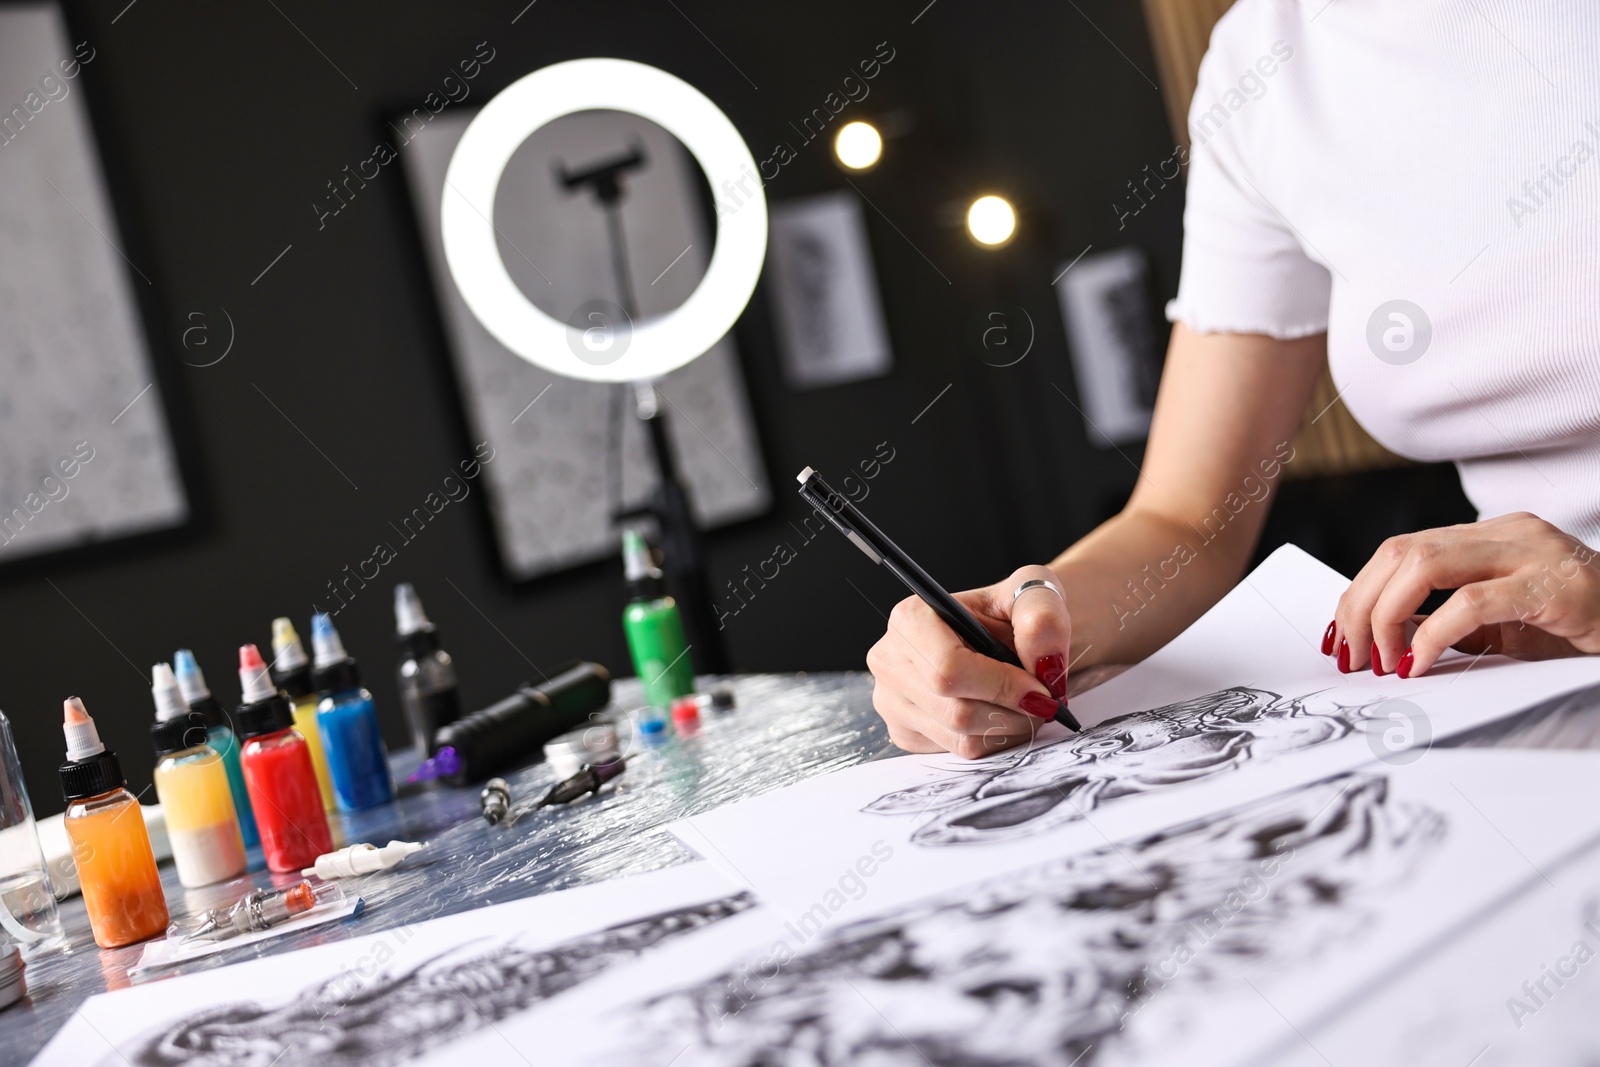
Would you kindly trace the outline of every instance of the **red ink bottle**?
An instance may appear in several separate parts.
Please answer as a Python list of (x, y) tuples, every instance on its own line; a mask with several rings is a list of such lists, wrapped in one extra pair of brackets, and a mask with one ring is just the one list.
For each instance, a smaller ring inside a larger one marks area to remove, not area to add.
[(268, 867), (274, 872), (295, 872), (313, 865), (317, 857), (334, 849), (309, 749), (303, 737), (293, 727), (293, 711), (287, 697), (275, 688), (256, 645), (250, 644), (240, 647), (239, 674), (244, 703), (238, 708), (237, 719), (242, 743), (241, 764)]

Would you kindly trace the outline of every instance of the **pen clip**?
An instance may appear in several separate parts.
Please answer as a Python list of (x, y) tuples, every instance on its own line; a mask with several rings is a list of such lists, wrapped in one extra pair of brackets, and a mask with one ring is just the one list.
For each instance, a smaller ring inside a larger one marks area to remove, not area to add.
[(880, 565), (884, 562), (881, 556), (857, 533), (853, 530), (844, 530), (846, 537), (853, 543), (870, 559), (876, 564)]
[[(823, 518), (836, 528), (874, 563), (882, 566), (884, 559), (852, 526), (841, 519), (837, 513), (843, 509), (843, 498), (820, 478), (812, 468), (808, 467), (801, 473), (801, 494)], [(833, 503), (836, 496), (839, 500), (838, 504)]]

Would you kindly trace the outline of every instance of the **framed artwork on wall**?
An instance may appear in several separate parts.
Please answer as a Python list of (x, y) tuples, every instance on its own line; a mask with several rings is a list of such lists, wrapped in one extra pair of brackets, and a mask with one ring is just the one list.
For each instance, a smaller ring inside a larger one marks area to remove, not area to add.
[(140, 305), (139, 288), (153, 284), (127, 254), (90, 121), (80, 77), (99, 57), (89, 41), (72, 42), (58, 6), (51, 3), (0, 6), (0, 245), (7, 251), (0, 259), (0, 564), (184, 526), (192, 514)]

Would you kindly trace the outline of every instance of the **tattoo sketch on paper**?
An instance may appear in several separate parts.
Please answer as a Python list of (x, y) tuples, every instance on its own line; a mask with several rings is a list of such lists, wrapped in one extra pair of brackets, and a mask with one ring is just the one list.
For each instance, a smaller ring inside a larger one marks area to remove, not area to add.
[(1441, 812), (1418, 804), (1392, 801), (1385, 775), (1357, 774), (1295, 790), (1274, 800), (1157, 833), (1128, 845), (1081, 854), (823, 934), (814, 944), (636, 1004), (618, 1022), (636, 1044), (626, 1054), (688, 1045), (682, 1062), (725, 1065), (873, 1063), (925, 1067), (928, 1062), (1000, 1067), (1026, 1062), (1114, 1063), (1162, 1039), (1137, 1024), (1145, 1000), (1166, 988), (1179, 1015), (1205, 1010), (1207, 988), (1243, 976), (1260, 983), (1314, 965), (1333, 946), (1347, 946), (1368, 928), (1370, 906), (1410, 879), (1444, 843), (1449, 822)]
[(513, 938), (486, 945), (482, 940), (439, 954), (405, 970), (383, 969), (369, 979), (351, 972), (307, 986), (281, 1003), (234, 1002), (169, 1020), (138, 1041), (130, 1052), (114, 1050), (102, 1060), (102, 1067), (292, 1067), (296, 1065), (380, 1067), (400, 1063), (528, 1009), (658, 945), (737, 914), (755, 905), (750, 894), (742, 893), (691, 907), (653, 915), (542, 949), (523, 948)]
[(1119, 715), (1062, 742), (1030, 750), (1017, 759), (991, 758), (940, 780), (886, 794), (862, 809), (871, 814), (920, 816), (926, 819), (909, 836), (913, 844), (929, 846), (1008, 840), (1033, 835), (1079, 819), (1110, 800), (1169, 788), (1240, 768), (1254, 760), (1335, 741), (1354, 731), (1365, 716), (1366, 705), (1310, 712), (1303, 697), (1287, 698), (1262, 690), (1237, 686), (1166, 706)]

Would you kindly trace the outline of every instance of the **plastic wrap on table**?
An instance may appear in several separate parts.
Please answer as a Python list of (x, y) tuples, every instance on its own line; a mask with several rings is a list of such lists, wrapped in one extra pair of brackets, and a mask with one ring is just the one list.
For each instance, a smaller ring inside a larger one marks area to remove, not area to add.
[[(638, 745), (633, 712), (644, 702), (636, 679), (617, 681), (609, 714), (617, 719), (620, 748), (630, 758), (625, 772), (598, 794), (567, 805), (532, 810), (559, 777), (544, 761), (505, 773), (511, 796), (511, 818), (496, 827), (480, 814), (480, 782), (456, 789), (436, 782), (404, 787), (395, 804), (329, 816), (337, 848), (357, 842), (422, 841), (427, 845), (393, 869), (342, 881), (345, 894), (365, 899), (365, 910), (358, 919), (283, 935), (164, 971), (179, 974), (377, 932), (473, 908), (686, 862), (692, 855), (661, 828), (678, 819), (868, 759), (888, 746), (884, 726), (872, 709), (870, 675), (829, 673), (806, 676), (752, 676), (699, 680), (701, 690), (728, 684), (737, 698), (734, 711), (704, 716), (693, 737), (673, 734), (661, 746)], [(92, 943), (81, 899), (61, 906), (72, 951), (41, 958), (28, 966), (29, 1003), (12, 1006), (0, 1018), (6, 1049), (21, 1062), (36, 1053), (85, 998), (130, 983), (125, 972), (138, 958), (143, 946), (101, 952)], [(173, 918), (236, 901), (251, 885), (292, 885), (300, 876), (267, 873), (256, 848), (248, 878), (199, 889), (183, 889), (169, 865), (161, 872)], [(419, 761), (416, 753), (406, 749), (392, 759), (396, 782), (403, 782)]]

